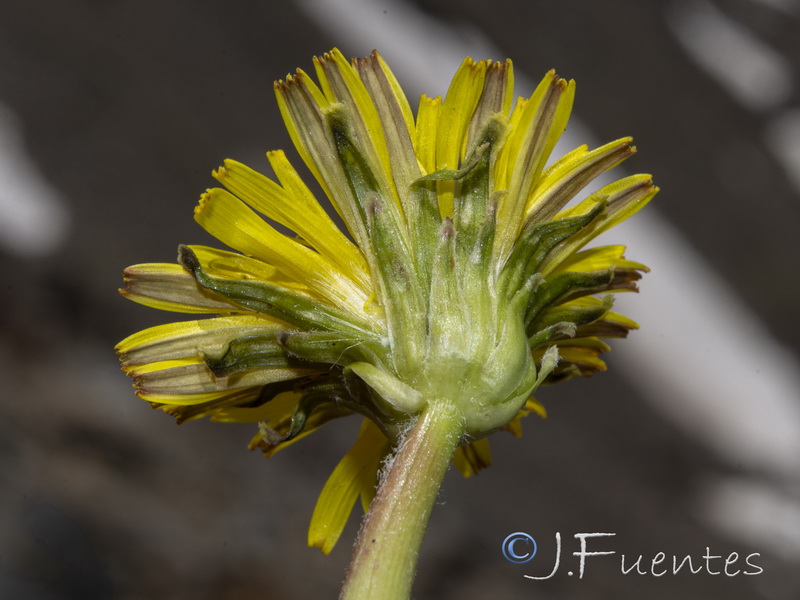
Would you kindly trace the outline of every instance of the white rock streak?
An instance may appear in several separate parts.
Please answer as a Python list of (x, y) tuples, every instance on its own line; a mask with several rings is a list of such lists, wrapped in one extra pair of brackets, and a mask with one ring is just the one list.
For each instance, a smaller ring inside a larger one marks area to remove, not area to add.
[(745, 106), (753, 110), (767, 110), (783, 104), (790, 96), (792, 89), (792, 70), (790, 62), (778, 52), (763, 42), (747, 29), (725, 15), (706, 0), (674, 1), (667, 13), (667, 24), (690, 58), (728, 90), (730, 94)]
[(11, 253), (24, 257), (44, 256), (58, 249), (66, 239), (69, 227), (69, 215), (64, 201), (59, 192), (48, 184), (42, 174), (26, 153), (19, 124), (15, 116), (4, 106), (0, 105), (0, 246)]

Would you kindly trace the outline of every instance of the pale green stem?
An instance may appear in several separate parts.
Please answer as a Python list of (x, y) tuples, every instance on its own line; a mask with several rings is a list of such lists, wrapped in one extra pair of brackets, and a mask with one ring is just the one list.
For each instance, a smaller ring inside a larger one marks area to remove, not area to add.
[(419, 551), (429, 518), (439, 492), (442, 481), (464, 431), (463, 415), (452, 405), (442, 402), (431, 402), (401, 443), (362, 525), (341, 595), (341, 600), (407, 600), (410, 596)]

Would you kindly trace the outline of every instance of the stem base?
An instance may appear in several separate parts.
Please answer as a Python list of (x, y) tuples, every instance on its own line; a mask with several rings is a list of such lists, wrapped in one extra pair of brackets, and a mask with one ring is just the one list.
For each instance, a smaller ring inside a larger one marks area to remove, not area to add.
[(384, 600), (404, 600), (409, 598), (419, 552), (426, 527), (446, 471), (464, 432), (464, 417), (457, 408), (446, 402), (431, 402), (402, 441), (388, 469), (361, 527), (340, 598), (344, 600), (362, 600), (380, 598)]

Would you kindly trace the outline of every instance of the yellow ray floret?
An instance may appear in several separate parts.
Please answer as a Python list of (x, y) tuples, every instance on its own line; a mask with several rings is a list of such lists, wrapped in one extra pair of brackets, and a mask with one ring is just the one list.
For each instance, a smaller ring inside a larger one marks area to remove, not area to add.
[(377, 485), (377, 474), (381, 461), (390, 449), (388, 440), (371, 421), (365, 420), (358, 438), (356, 442), (339, 463), (325, 485), (318, 499), (312, 518), (308, 535), (309, 546), (318, 547), (327, 555), (334, 547), (352, 512), (353, 505), (359, 497), (363, 497), (367, 506), (372, 499)]

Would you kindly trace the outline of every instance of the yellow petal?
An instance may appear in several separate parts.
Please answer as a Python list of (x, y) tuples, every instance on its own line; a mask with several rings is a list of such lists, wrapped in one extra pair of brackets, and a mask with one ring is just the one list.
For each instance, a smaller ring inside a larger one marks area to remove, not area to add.
[[(313, 167), (309, 165), (359, 247), (366, 250), (371, 247), (362, 203), (350, 181), (338, 152), (342, 149), (336, 141), (331, 125), (336, 120), (342, 133), (344, 131), (377, 184), (380, 197), (392, 200), (386, 203), (393, 211), (393, 218), (399, 223), (403, 218), (399, 200), (394, 189), (390, 184), (390, 173), (386, 170), (388, 165), (377, 158), (375, 149), (365, 155), (363, 148), (372, 146), (373, 140), (363, 139), (365, 126), (361, 117), (343, 102), (332, 103), (317, 89), (303, 73), (298, 70), (298, 75), (276, 83), (276, 92), (281, 111), (302, 156), (312, 161)], [(338, 78), (338, 71), (327, 62), (328, 66)], [(332, 96), (333, 91), (329, 89), (327, 93)], [(323, 83), (329, 85), (326, 78)]]
[[(440, 111), (436, 143), (436, 170), (451, 170), (458, 169), (465, 155), (470, 122), (481, 94), (487, 66), (486, 61), (476, 62), (470, 58), (465, 58), (452, 80)], [(453, 211), (453, 196), (455, 183), (451, 180), (438, 183), (440, 209), (442, 216), (451, 216)]]
[(116, 349), (122, 356), (125, 367), (161, 360), (171, 360), (189, 357), (201, 357), (205, 355), (217, 355), (223, 353), (232, 339), (249, 335), (264, 335), (288, 329), (286, 324), (265, 315), (239, 315), (166, 324), (153, 327), (137, 332), (118, 343)]
[(423, 175), (427, 175), (436, 171), (436, 141), (438, 134), (438, 126), (442, 104), (440, 97), (431, 98), (423, 94), (420, 98), (416, 122), (415, 137), (415, 150)]
[(487, 61), (487, 67), (481, 94), (471, 119), (468, 132), (468, 138), (466, 156), (472, 152), (475, 141), (475, 136), (480, 134), (481, 130), (493, 115), (499, 114), (506, 118), (509, 114), (513, 97), (513, 67), (511, 61), (501, 62)]
[(574, 207), (561, 211), (555, 218), (569, 217), (586, 214), (600, 202), (607, 201), (606, 210), (588, 226), (558, 247), (557, 251), (552, 252), (539, 269), (545, 277), (556, 268), (560, 262), (571, 256), (595, 237), (625, 220), (643, 208), (660, 190), (653, 184), (651, 175), (640, 174), (627, 177), (605, 186)]
[[(630, 330), (634, 330), (639, 328), (638, 324), (631, 319), (613, 311), (608, 310), (599, 320), (578, 327), (575, 338), (590, 337), (625, 337)], [(560, 307), (594, 308), (603, 305), (604, 301), (594, 296), (584, 296), (562, 304)]]
[(631, 145), (632, 138), (626, 137), (604, 145), (590, 152), (582, 153), (567, 161), (559, 161), (558, 168), (550, 169), (543, 175), (526, 204), (526, 217), (538, 222), (550, 219), (596, 177), (614, 167), (635, 153), (635, 148)]
[(436, 169), (458, 169), (461, 161), (465, 156), (469, 124), (481, 95), (487, 67), (487, 61), (476, 62), (470, 58), (465, 58), (452, 80), (445, 98), (441, 111), (437, 134), (436, 161)]
[[(412, 110), (403, 90), (402, 89), (393, 73), (382, 57), (377, 51), (373, 51), (368, 59), (372, 65), (376, 65), (383, 74), (399, 109), (411, 138), (412, 145), (414, 141), (414, 120)], [(356, 67), (361, 76), (361, 70), (357, 67)]]
[(580, 159), (588, 153), (588, 145), (583, 144), (557, 159), (544, 170), (541, 175), (541, 179), (544, 180), (553, 176), (553, 174), (561, 169), (566, 165)]
[(463, 446), (459, 446), (453, 456), (453, 463), (466, 479), (475, 475), (481, 470), (491, 465), (492, 461), (490, 446), (487, 438), (482, 438)]
[[(330, 199), (334, 201), (330, 190), (326, 187), (325, 180), (319, 168), (325, 166), (329, 160), (336, 156), (335, 149), (327, 135), (320, 107), (327, 106), (328, 102), (324, 95), (305, 72), (299, 68), (294, 76), (287, 76), (285, 81), (275, 81), (274, 87), (280, 111), (293, 143), (305, 164), (322, 186)], [(319, 146), (323, 142), (327, 143), (323, 146)]]
[(276, 396), (271, 400), (257, 407), (237, 407), (227, 408), (218, 412), (212, 419), (216, 422), (229, 423), (253, 423), (264, 422), (273, 424), (291, 417), (301, 397), (299, 393), (286, 392)]
[(187, 404), (165, 404), (151, 403), (153, 407), (159, 409), (175, 418), (178, 424), (211, 415), (230, 406), (245, 405), (258, 400), (263, 386), (255, 386), (253, 387), (226, 391), (206, 395), (206, 400)]
[(574, 81), (568, 82), (550, 71), (535, 90), (529, 102), (525, 105), (519, 120), (506, 141), (507, 163), (506, 167), (509, 171), (508, 194), (503, 197), (498, 208), (495, 250), (496, 256), (503, 258), (507, 256), (516, 239), (522, 224), (522, 218), (528, 198), (535, 187), (550, 154), (566, 125), (572, 108), (575, 88)]
[[(512, 173), (511, 169), (513, 165), (509, 165), (509, 160), (510, 154), (508, 140), (508, 138), (500, 149), (494, 163), (494, 188), (497, 190), (507, 190), (509, 181)], [(508, 131), (513, 132), (518, 131), (520, 122), (523, 114), (525, 114), (525, 107), (529, 103), (530, 99), (519, 97), (510, 116)]]
[(421, 176), (420, 170), (414, 150), (412, 135), (414, 130), (413, 120), (408, 102), (392, 73), (377, 53), (373, 52), (370, 57), (354, 60), (354, 66), (366, 89), (377, 113), (391, 160), (389, 164), (390, 173), (404, 213), (409, 222), (414, 220), (419, 209), (412, 200), (410, 192), (411, 184)]
[[(395, 156), (390, 157), (378, 112), (364, 84), (353, 67), (337, 48), (314, 59), (317, 75), (325, 95), (330, 103), (339, 102), (345, 106), (349, 121), (355, 132), (354, 142), (365, 159), (369, 162), (372, 171), (381, 186), (391, 193), (392, 161), (397, 160)], [(394, 198), (398, 203), (399, 209), (399, 198)]]
[(362, 314), (361, 308), (367, 297), (366, 293), (344, 274), (339, 271), (326, 259), (312, 250), (278, 232), (232, 194), (218, 187), (205, 192), (195, 212), (195, 219), (207, 231), (232, 248), (273, 265), (294, 279), (313, 285), (311, 289), (320, 296), (357, 314)]
[(562, 348), (573, 347), (587, 348), (596, 354), (599, 354), (610, 350), (610, 346), (600, 339), (596, 337), (575, 337), (556, 341), (560, 353)]
[(533, 398), (529, 398), (515, 416), (504, 428), (506, 430), (516, 437), (522, 437), (522, 426), (521, 419), (533, 412), (542, 418), (547, 418), (547, 413), (545, 407)]
[(121, 295), (138, 303), (158, 309), (176, 312), (204, 314), (214, 313), (223, 314), (234, 312), (242, 312), (241, 308), (230, 303), (223, 297), (198, 285), (193, 277), (178, 264), (156, 263), (134, 265), (123, 270), (124, 287), (119, 290)]
[(562, 361), (576, 364), (583, 371), (604, 371), (608, 368), (605, 363), (598, 355), (598, 351), (592, 348), (572, 346), (563, 346), (559, 345), (559, 354)]
[(553, 272), (573, 271), (586, 272), (607, 270), (612, 267), (632, 269), (649, 272), (649, 268), (644, 264), (628, 260), (624, 258), (625, 246), (619, 245), (609, 245), (581, 251), (574, 254), (560, 264)]
[[(280, 170), (285, 179), (290, 179), (292, 186), (291, 190), (287, 190), (265, 176), (236, 161), (227, 159), (222, 167), (212, 174), (235, 195), (259, 212), (299, 234), (302, 238), (328, 259), (337, 264), (343, 272), (355, 279), (363, 279), (366, 265), (358, 250), (347, 239), (333, 222), (308, 189), (301, 181), (281, 151), (270, 153), (270, 163)], [(360, 266), (359, 273), (355, 270)]]
[(263, 261), (237, 253), (206, 246), (192, 245), (188, 246), (198, 259), (209, 276), (231, 279), (266, 282), (289, 290), (302, 293), (311, 296), (318, 296), (306, 284), (284, 273), (274, 266)]
[(320, 185), (360, 247), (367, 247), (368, 240), (363, 222), (359, 214), (358, 203), (348, 183), (340, 164), (337, 151), (322, 111), (330, 106), (328, 100), (306, 73), (298, 69), (297, 74), (274, 84), (276, 96), (281, 114), (291, 138), (301, 157)]
[(631, 330), (639, 329), (639, 325), (633, 320), (619, 313), (611, 311), (605, 314), (602, 320), (610, 323), (617, 324)]
[(381, 461), (388, 451), (389, 447), (388, 441), (375, 424), (365, 419), (358, 440), (339, 463), (326, 483), (318, 500), (313, 514), (309, 530), (308, 541), (309, 546), (320, 548), (324, 554), (330, 553), (337, 541), (349, 518), (355, 503), (365, 486), (374, 484)]
[(169, 411), (171, 406), (177, 407), (197, 405), (216, 401), (226, 397), (232, 393), (254, 393), (254, 389), (260, 391), (263, 386), (252, 386), (254, 387), (234, 390), (221, 390), (210, 392), (191, 394), (183, 394), (179, 393), (171, 394), (150, 394), (136, 392), (139, 397), (151, 403), (156, 408)]
[[(321, 252), (327, 252), (327, 256), (340, 267), (343, 272), (348, 274), (365, 289), (369, 289), (371, 285), (367, 263), (360, 249), (353, 244), (329, 218), (327, 223), (322, 228), (322, 215), (316, 219), (317, 226), (324, 229), (317, 237), (316, 245)], [(327, 219), (327, 214), (320, 206), (309, 189), (287, 159), (283, 151), (267, 152), (267, 157), (274, 172), (289, 196), (300, 206), (310, 206), (313, 211), (321, 211)], [(296, 208), (294, 210), (298, 215), (301, 211)]]
[(222, 392), (296, 378), (311, 372), (307, 369), (288, 368), (279, 366), (240, 373), (224, 377), (216, 377), (208, 367), (202, 357), (188, 357), (181, 359), (167, 360), (126, 367), (126, 371), (133, 379), (140, 397), (149, 401), (170, 404), (194, 404), (200, 401), (205, 401), (205, 394)]
[(533, 398), (529, 398), (523, 408), (530, 413), (531, 412), (535, 413), (542, 418), (547, 418), (547, 412), (544, 406)]

